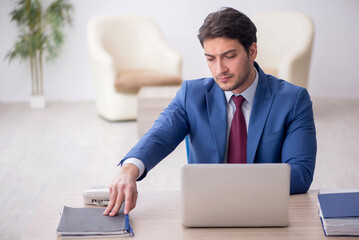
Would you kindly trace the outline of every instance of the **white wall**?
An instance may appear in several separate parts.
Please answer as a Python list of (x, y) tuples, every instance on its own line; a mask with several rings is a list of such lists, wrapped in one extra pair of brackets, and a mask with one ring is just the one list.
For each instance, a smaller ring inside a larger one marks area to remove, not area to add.
[[(89, 19), (93, 16), (107, 14), (143, 14), (153, 17), (161, 29), (168, 43), (183, 56), (183, 75), (184, 79), (198, 78), (210, 75), (204, 59), (202, 50), (196, 36), (198, 30), (207, 14), (217, 10), (223, 6), (230, 6), (244, 12), (249, 16), (259, 11), (274, 9), (285, 9), (303, 11), (313, 18), (316, 30), (309, 82), (309, 91), (313, 97), (359, 98), (359, 78), (356, 70), (359, 62), (359, 29), (356, 25), (359, 21), (359, 0), (260, 0), (256, 1), (246, 0), (208, 0), (204, 1), (196, 0), (101, 0), (72, 0), (75, 9), (73, 26), (66, 29), (67, 38), (63, 53), (54, 63), (46, 63), (44, 71), (46, 97), (48, 101), (81, 101), (94, 99), (94, 88), (91, 77), (87, 51), (86, 32), (86, 26)], [(15, 41), (17, 34), (15, 23), (10, 23), (9, 13), (14, 7), (14, 1), (6, 0), (0, 1), (0, 102), (27, 101), (30, 93), (30, 70), (27, 62), (20, 63), (16, 60), (9, 65), (3, 59)], [(47, 4), (51, 0), (42, 0)]]

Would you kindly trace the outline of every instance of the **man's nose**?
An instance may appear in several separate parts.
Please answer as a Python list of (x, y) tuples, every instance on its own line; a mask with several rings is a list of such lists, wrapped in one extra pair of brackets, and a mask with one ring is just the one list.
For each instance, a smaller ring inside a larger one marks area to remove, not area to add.
[(220, 60), (218, 61), (217, 62), (216, 71), (217, 76), (225, 73), (228, 72), (228, 67), (223, 63), (224, 62)]

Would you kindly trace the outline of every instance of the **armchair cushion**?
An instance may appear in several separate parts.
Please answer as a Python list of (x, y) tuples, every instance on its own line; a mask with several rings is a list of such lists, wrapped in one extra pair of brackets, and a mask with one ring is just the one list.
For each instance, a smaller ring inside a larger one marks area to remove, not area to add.
[(160, 86), (179, 85), (182, 83), (182, 79), (180, 77), (173, 75), (161, 72), (162, 71), (148, 70), (124, 70), (119, 72), (114, 86), (117, 92), (128, 93), (137, 93), (141, 87), (146, 86)]

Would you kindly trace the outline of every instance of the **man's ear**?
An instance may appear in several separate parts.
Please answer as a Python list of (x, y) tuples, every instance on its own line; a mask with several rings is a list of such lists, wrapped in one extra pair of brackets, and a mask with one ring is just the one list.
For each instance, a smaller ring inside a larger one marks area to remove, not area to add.
[(254, 61), (256, 59), (257, 55), (257, 44), (254, 42), (253, 42), (249, 49), (249, 56), (252, 61)]

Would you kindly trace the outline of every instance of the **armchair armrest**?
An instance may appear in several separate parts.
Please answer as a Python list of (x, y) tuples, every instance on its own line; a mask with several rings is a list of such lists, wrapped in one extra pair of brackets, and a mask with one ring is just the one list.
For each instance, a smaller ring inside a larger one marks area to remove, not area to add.
[(156, 45), (155, 43), (154, 50), (156, 59), (154, 62), (158, 65), (157, 67), (158, 69), (168, 73), (171, 74), (181, 77), (182, 63), (182, 58), (180, 54), (172, 48), (164, 41), (158, 41)]
[(291, 52), (286, 55), (282, 58), (278, 68), (278, 78), (285, 79), (294, 84), (302, 87), (307, 88), (308, 82), (309, 67), (310, 61), (310, 56), (311, 52), (309, 48), (300, 50), (302, 51)]

